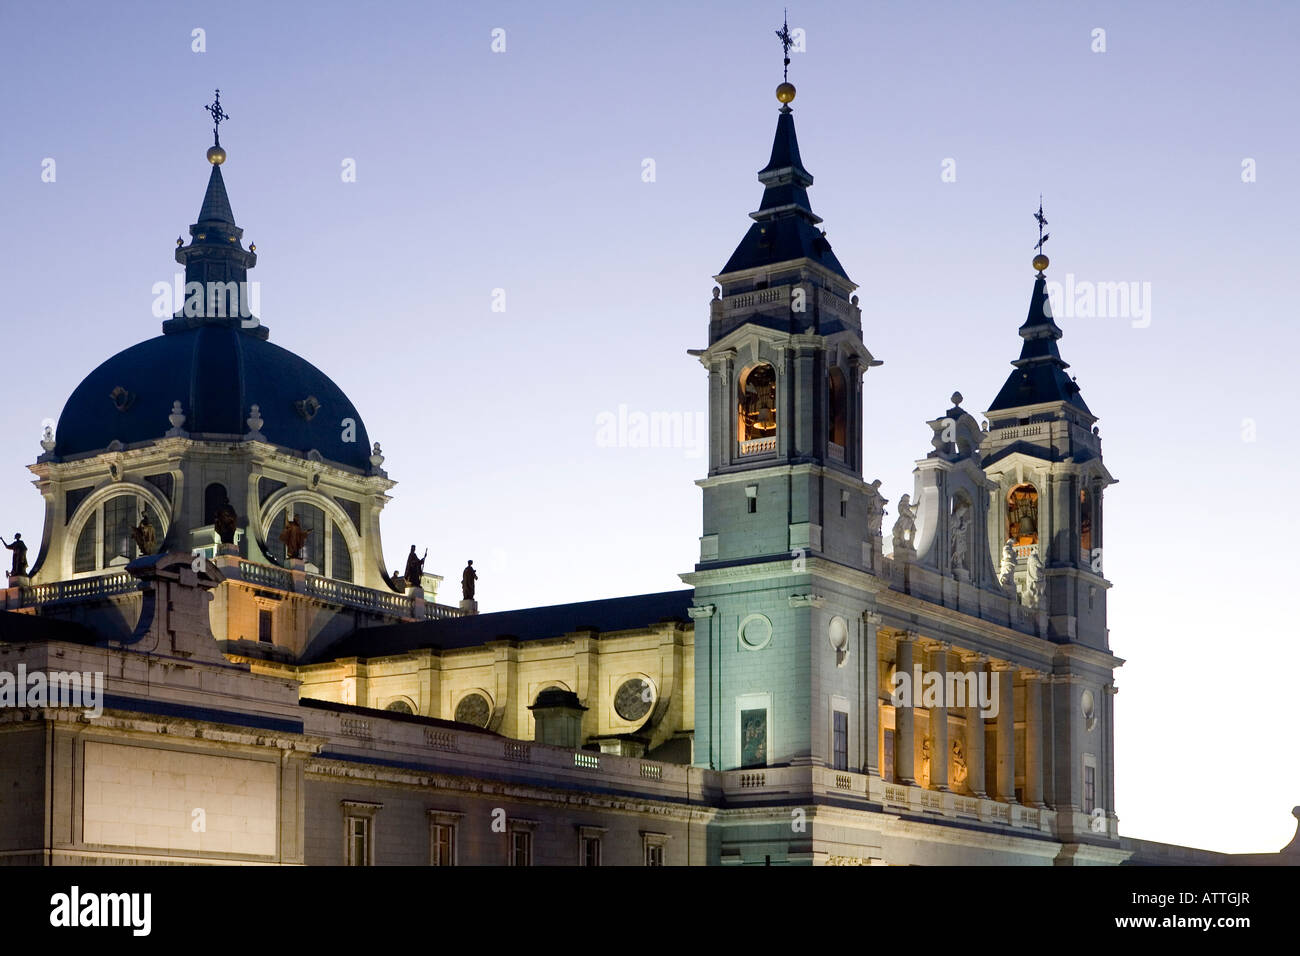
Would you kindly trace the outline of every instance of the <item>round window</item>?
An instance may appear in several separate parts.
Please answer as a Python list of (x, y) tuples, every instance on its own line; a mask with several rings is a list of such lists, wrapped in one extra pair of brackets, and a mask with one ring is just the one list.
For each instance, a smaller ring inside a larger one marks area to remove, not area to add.
[(614, 703), (616, 713), (623, 719), (629, 721), (639, 721), (648, 713), (654, 700), (654, 688), (649, 682), (641, 678), (633, 678), (624, 682), (616, 693)]
[(471, 693), (460, 700), (455, 711), (455, 721), (479, 727), (486, 727), (490, 714), (490, 705), (486, 697), (479, 693)]

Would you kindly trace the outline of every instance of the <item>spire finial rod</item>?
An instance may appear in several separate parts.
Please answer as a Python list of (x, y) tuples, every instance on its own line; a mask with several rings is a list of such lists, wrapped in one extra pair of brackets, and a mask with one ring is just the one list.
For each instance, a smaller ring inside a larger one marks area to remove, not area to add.
[(1040, 202), (1039, 207), (1034, 217), (1038, 225), (1039, 240), (1034, 247), (1038, 252), (1033, 261), (1033, 265), (1039, 276), (1043, 277), (1043, 272), (1050, 263), (1048, 258), (1043, 251), (1045, 242), (1050, 239), (1050, 234), (1044, 233), (1044, 227), (1048, 224), (1043, 211), (1042, 195), (1040, 193)]
[(775, 31), (777, 37), (781, 42), (783, 49), (783, 81), (788, 83), (788, 67), (790, 63), (789, 51), (794, 41), (788, 29), (788, 10), (783, 10), (783, 28), (779, 31)]
[(225, 113), (220, 103), (220, 90), (216, 88), (214, 103), (203, 108), (211, 114), (214, 125), (214, 146), (219, 146), (219, 126), (221, 122), (230, 119), (229, 115)]

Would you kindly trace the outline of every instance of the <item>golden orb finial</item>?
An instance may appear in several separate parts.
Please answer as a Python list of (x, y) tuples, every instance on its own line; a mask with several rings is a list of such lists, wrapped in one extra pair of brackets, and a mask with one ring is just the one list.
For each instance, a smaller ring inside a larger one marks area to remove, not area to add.
[(1033, 268), (1040, 274), (1049, 266), (1050, 262), (1049, 258), (1045, 255), (1040, 253), (1034, 257), (1032, 264)]
[(780, 84), (776, 89), (776, 98), (783, 104), (787, 105), (795, 99), (796, 91), (795, 86), (787, 81)]
[(225, 149), (218, 145), (214, 145), (207, 150), (206, 155), (207, 159), (212, 165), (217, 166), (221, 165), (226, 159), (227, 155)]

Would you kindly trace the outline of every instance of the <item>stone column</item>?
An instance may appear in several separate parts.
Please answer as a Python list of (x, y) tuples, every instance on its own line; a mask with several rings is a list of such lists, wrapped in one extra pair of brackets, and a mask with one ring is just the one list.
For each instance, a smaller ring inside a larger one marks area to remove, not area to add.
[(863, 743), (861, 752), (864, 756), (863, 772), (870, 776), (880, 777), (879, 729), (879, 683), (878, 632), (883, 622), (882, 614), (868, 611), (864, 615), (863, 660), (865, 690), (863, 697), (863, 710), (860, 721)]
[[(894, 767), (898, 783), (916, 785), (915, 766), (914, 720), (914, 706), (903, 706), (895, 709), (895, 733), (894, 738), (895, 752)], [(913, 671), (915, 644), (918, 636), (915, 632), (909, 631), (898, 636), (896, 646), (896, 670), (910, 675)], [(912, 687), (912, 698), (906, 704), (914, 705), (921, 688)]]
[(1014, 716), (1014, 685), (1015, 665), (1002, 661), (995, 661), (990, 666), (991, 671), (998, 676), (998, 712), (996, 716), (996, 736), (997, 744), (996, 763), (997, 773), (995, 798), (1000, 802), (1015, 803)]
[[(964, 713), (966, 724), (965, 738), (967, 755), (968, 775), (967, 784), (972, 794), (977, 797), (987, 797), (985, 778), (985, 729), (983, 716), (977, 699), (972, 706), (967, 706)], [(964, 666), (980, 675), (986, 673), (987, 656), (982, 654), (970, 654), (963, 658)]]
[(1042, 690), (1044, 674), (1033, 670), (1022, 670), (1020, 675), (1024, 681), (1025, 696), (1025, 783), (1023, 796), (1026, 806), (1041, 808), (1045, 806), (1043, 799), (1042, 709)]
[(930, 670), (939, 674), (942, 682), (939, 691), (939, 704), (929, 708), (930, 733), (932, 744), (930, 762), (930, 789), (945, 791), (949, 789), (949, 754), (948, 710), (946, 696), (948, 651), (952, 644), (945, 642), (934, 642), (929, 645), (930, 651)]

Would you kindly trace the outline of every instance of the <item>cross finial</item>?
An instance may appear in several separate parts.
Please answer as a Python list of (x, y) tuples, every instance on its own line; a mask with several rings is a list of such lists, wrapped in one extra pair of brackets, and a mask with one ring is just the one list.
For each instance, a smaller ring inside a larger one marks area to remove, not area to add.
[(1043, 213), (1042, 197), (1040, 193), (1040, 204), (1038, 210), (1035, 214), (1035, 218), (1038, 224), (1039, 239), (1034, 248), (1040, 252), (1042, 252), (1044, 244), (1050, 238), (1050, 234), (1045, 234), (1043, 230), (1048, 223)]
[(220, 103), (220, 90), (216, 88), (214, 103), (203, 108), (211, 114), (214, 124), (214, 145), (219, 146), (219, 126), (221, 122), (230, 118), (223, 110)]
[(791, 47), (794, 42), (788, 29), (788, 11), (783, 11), (783, 28), (779, 31), (775, 31), (777, 37), (781, 42), (783, 49), (784, 60), (783, 69), (783, 80), (788, 82), (788, 67), (790, 63), (789, 52)]

